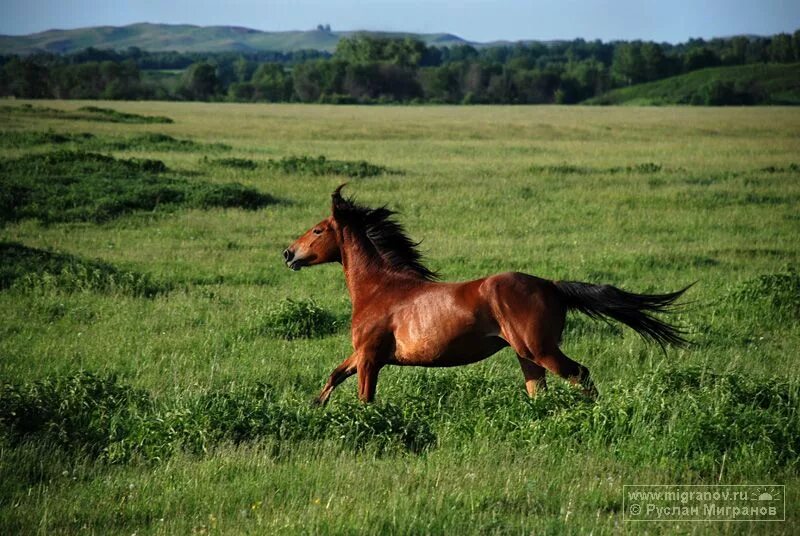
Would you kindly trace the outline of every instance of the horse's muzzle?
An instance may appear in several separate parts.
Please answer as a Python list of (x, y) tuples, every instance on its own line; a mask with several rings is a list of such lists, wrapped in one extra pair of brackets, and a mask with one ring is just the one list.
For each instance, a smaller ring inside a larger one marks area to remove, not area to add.
[(295, 252), (292, 250), (287, 248), (283, 253), (283, 256), (286, 264), (291, 270), (295, 271), (299, 271), (301, 267), (306, 266), (302, 259), (295, 259)]

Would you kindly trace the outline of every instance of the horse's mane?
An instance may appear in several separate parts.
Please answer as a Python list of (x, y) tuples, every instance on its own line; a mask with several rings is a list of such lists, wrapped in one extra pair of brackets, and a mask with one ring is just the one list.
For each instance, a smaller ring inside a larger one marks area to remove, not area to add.
[(394, 270), (411, 273), (429, 281), (434, 281), (439, 278), (438, 274), (426, 267), (423, 263), (423, 257), (418, 249), (419, 243), (409, 238), (403, 226), (391, 217), (397, 213), (385, 207), (372, 208), (358, 205), (352, 197), (346, 198), (341, 196), (339, 186), (332, 196), (333, 214), (334, 219), (341, 224), (349, 226), (352, 230), (362, 233), (374, 246), (383, 260)]

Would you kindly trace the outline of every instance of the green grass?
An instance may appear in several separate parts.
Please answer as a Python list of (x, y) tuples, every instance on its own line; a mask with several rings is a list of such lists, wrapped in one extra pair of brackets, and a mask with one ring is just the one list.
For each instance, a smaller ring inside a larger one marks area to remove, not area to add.
[(759, 64), (725, 67), (708, 68), (648, 83), (617, 89), (597, 97), (587, 100), (586, 104), (640, 105), (647, 104), (665, 105), (676, 104), (704, 104), (709, 88), (714, 84), (729, 84), (733, 91), (745, 91), (752, 95), (757, 104), (796, 105), (800, 103), (800, 63), (795, 64)]
[[(4, 260), (0, 272), (0, 290), (9, 289), (20, 289), (50, 292), (54, 291), (69, 292), (86, 291), (111, 293), (118, 292), (131, 295), (152, 297), (169, 290), (169, 285), (158, 283), (146, 275), (134, 271), (122, 270), (108, 263), (88, 260), (71, 255), (30, 248), (18, 243), (1, 242), (0, 247), (0, 256)], [(64, 307), (53, 307), (54, 315), (65, 314)]]
[[(120, 141), (154, 133), (196, 144), (184, 150), (151, 147), (107, 149), (109, 155), (82, 157), (55, 139), (0, 147), (5, 180), (24, 180), (25, 187), (46, 191), (59, 175), (79, 181), (146, 179), (156, 188), (186, 187), (189, 194), (234, 183), (283, 201), (252, 210), (196, 201), (166, 210), (125, 210), (110, 219), (68, 218), (56, 194), (42, 198), (51, 219), (16, 213), (0, 227), (0, 525), (8, 533), (172, 534), (177, 533), (451, 534), (796, 533), (800, 477), (800, 327), (800, 216), (800, 113), (796, 108), (612, 107), (356, 107), (134, 102), (113, 104), (120, 112), (173, 117), (173, 124), (123, 124), (33, 115), (10, 117), (3, 131), (22, 136), (34, 132)], [(445, 280), (464, 280), (511, 269), (550, 278), (610, 283), (637, 292), (670, 291), (695, 281), (674, 321), (687, 328), (692, 345), (682, 350), (649, 347), (627, 328), (569, 314), (562, 349), (591, 369), (601, 395), (596, 404), (556, 377), (542, 396), (528, 400), (515, 355), (508, 349), (479, 364), (447, 369), (388, 367), (381, 372), (375, 405), (358, 404), (355, 377), (338, 387), (325, 409), (310, 406), (333, 368), (351, 353), (348, 296), (339, 264), (289, 271), (281, 250), (329, 213), (330, 192), (344, 180), (337, 170), (297, 174), (265, 164), (298, 155), (323, 155), (326, 162), (365, 162), (404, 174), (381, 173), (347, 187), (363, 204), (392, 207)], [(623, 520), (623, 484), (786, 484), (787, 522), (630, 523)], [(71, 115), (78, 103), (48, 101), (40, 105)], [(205, 152), (211, 143), (230, 146), (225, 162)], [(99, 197), (94, 186), (86, 189), (87, 213)], [(117, 281), (143, 281), (145, 292)]]
[(68, 112), (54, 108), (30, 104), (24, 104), (20, 106), (0, 106), (0, 115), (13, 116), (19, 116), (60, 119), (133, 124), (168, 124), (174, 122), (170, 117), (137, 114), (120, 112), (114, 109), (95, 106), (84, 106)]
[(45, 223), (64, 221), (87, 221), (102, 222), (134, 211), (154, 211), (160, 208), (191, 207), (236, 207), (254, 210), (276, 202), (273, 197), (237, 183), (215, 184), (163, 176), (168, 170), (162, 161), (150, 159), (120, 159), (95, 153), (59, 150), (45, 153), (29, 154), (21, 157), (0, 160), (0, 184), (3, 188), (0, 204), (3, 214), (0, 221), (15, 221), (33, 217)]
[(52, 130), (46, 131), (0, 131), (0, 147), (20, 149), (51, 145), (62, 146), (68, 145), (82, 150), (95, 151), (155, 151), (172, 152), (176, 151), (189, 152), (212, 151), (225, 151), (230, 150), (230, 146), (218, 143), (201, 144), (189, 139), (178, 139), (162, 133), (147, 133), (125, 137), (106, 137), (96, 136), (88, 132), (74, 133), (58, 133)]

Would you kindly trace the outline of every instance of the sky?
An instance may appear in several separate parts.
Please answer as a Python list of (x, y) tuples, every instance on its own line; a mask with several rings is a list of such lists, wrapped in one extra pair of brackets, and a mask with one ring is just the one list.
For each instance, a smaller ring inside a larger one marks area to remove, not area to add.
[(472, 41), (573, 39), (639, 39), (676, 43), (695, 37), (709, 38), (743, 34), (768, 35), (783, 32), (791, 33), (800, 28), (800, 0), (483, 0), (231, 0), (215, 2), (204, 0), (0, 0), (0, 34), (21, 35), (55, 28), (66, 29), (104, 25), (118, 26), (139, 22), (205, 25), (237, 25), (267, 31), (302, 30), (312, 29), (318, 24), (330, 24), (333, 31), (357, 30), (427, 32), (448, 32)]

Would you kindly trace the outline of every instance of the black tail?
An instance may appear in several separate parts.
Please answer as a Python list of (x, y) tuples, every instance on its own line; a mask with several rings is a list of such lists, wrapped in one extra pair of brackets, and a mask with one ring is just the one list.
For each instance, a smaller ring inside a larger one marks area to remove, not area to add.
[(652, 313), (668, 313), (674, 310), (675, 302), (691, 285), (675, 292), (664, 294), (638, 294), (627, 292), (610, 285), (596, 285), (582, 282), (560, 281), (554, 284), (566, 302), (568, 308), (576, 309), (594, 318), (608, 317), (626, 324), (646, 339), (658, 343), (663, 349), (665, 344), (671, 344), (677, 346), (684, 346), (689, 343), (684, 337), (684, 331), (653, 316)]

